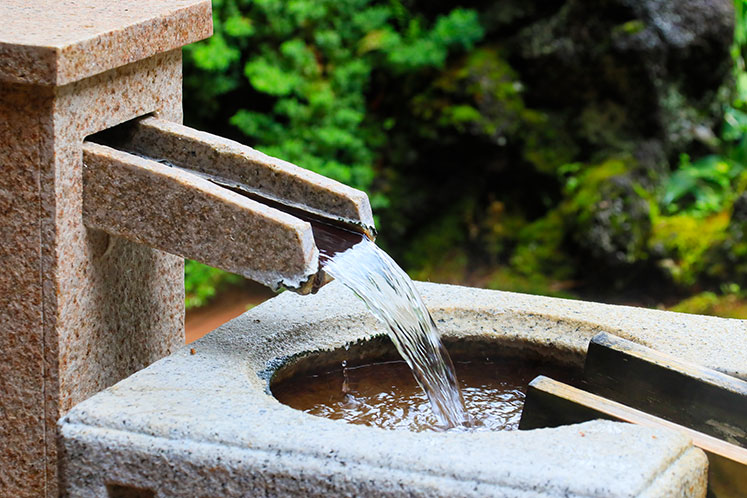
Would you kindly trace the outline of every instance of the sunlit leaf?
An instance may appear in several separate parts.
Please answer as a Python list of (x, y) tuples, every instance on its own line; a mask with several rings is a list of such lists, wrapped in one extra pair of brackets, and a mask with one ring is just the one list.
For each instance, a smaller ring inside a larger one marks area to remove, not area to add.
[(261, 58), (259, 58), (247, 63), (245, 67), (245, 73), (253, 87), (257, 90), (271, 95), (280, 96), (287, 95), (292, 92), (301, 80), (297, 74), (287, 72)]

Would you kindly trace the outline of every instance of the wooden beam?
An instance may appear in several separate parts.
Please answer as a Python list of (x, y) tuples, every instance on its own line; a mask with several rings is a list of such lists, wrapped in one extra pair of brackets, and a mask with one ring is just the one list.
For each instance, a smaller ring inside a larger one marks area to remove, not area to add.
[(604, 397), (743, 447), (747, 447), (747, 382), (714, 370), (681, 360), (638, 344), (607, 333), (600, 333), (591, 339), (585, 363), (584, 375), (589, 391)]
[(705, 451), (709, 461), (709, 491), (715, 498), (745, 497), (744, 492), (747, 488), (747, 449), (729, 443), (711, 436), (629, 407), (622, 404), (562, 383), (540, 375), (529, 384), (519, 429), (524, 430), (573, 424), (600, 418), (638, 424), (643, 426), (677, 431), (691, 438), (694, 445)]

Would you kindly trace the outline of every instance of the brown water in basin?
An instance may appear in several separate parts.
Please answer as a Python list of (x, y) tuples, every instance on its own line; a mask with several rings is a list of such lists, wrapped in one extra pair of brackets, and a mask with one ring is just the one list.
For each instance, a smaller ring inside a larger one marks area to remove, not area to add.
[[(316, 371), (302, 373), (272, 384), (272, 393), (282, 403), (310, 414), (327, 418), (388, 429), (413, 431), (440, 430), (426, 396), (414, 379), (412, 373), (403, 360), (370, 362), (351, 367), (326, 368)], [(471, 428), (460, 428), (455, 430), (513, 430), (518, 428), (527, 385), (536, 376), (542, 374), (560, 380), (573, 381), (573, 375), (565, 368), (544, 361), (512, 358), (455, 360), (454, 364), (467, 410), (474, 420)]]

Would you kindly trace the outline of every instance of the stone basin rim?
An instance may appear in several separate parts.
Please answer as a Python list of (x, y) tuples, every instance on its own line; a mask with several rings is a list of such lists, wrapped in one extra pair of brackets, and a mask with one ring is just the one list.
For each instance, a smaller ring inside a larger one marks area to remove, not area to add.
[[(388, 336), (383, 334), (369, 337), (332, 349), (306, 351), (289, 356), (276, 358), (270, 361), (266, 369), (258, 374), (266, 383), (265, 392), (272, 394), (272, 386), (296, 376), (304, 376), (320, 372), (329, 372), (339, 369), (343, 359), (349, 369), (374, 363), (402, 360)], [(583, 364), (576, 351), (563, 351), (550, 344), (535, 344), (520, 338), (509, 338), (501, 336), (487, 336), (483, 333), (459, 336), (441, 335), (446, 348), (455, 364), (464, 361), (477, 361), (487, 358), (496, 363), (503, 360), (536, 364), (547, 363), (552, 369), (566, 369), (574, 377), (581, 378)]]
[[(636, 495), (659, 486), (661, 475), (673, 475), (703, 460), (685, 437), (673, 433), (605, 421), (548, 429), (475, 433), (416, 433), (355, 425), (306, 414), (284, 405), (265, 392), (265, 383), (258, 375), (272, 359), (310, 350), (343, 347), (346, 343), (384, 333), (383, 328), (353, 295), (333, 281), (311, 297), (286, 292), (236, 318), (200, 340), (77, 405), (59, 423), (68, 453), (85, 447), (83, 462), (89, 462), (92, 448), (118, 448), (139, 462), (153, 458), (153, 465), (161, 465), (165, 453), (195, 465), (192, 451), (198, 452), (203, 465), (220, 465), (228, 451), (242, 455), (237, 476), (253, 474), (260, 464), (282, 476), (291, 467), (324, 476), (327, 468), (333, 477), (346, 461), (347, 479), (365, 487), (368, 475), (376, 473), (379, 485), (387, 479), (387, 469), (404, 469), (397, 482), (406, 489), (421, 489), (438, 476), (449, 480), (443, 494), (519, 494), (518, 490), (531, 489), (542, 496), (589, 496), (589, 489), (605, 495)], [(589, 338), (618, 321), (630, 311), (607, 318), (607, 325), (578, 320), (587, 304), (568, 301), (440, 285), (418, 283), (426, 303), (446, 336), (490, 335), (527, 339), (582, 357)], [(114, 469), (103, 455), (98, 464), (116, 472), (130, 472), (125, 467)], [(127, 443), (146, 437), (145, 443), (128, 454)], [(267, 454), (278, 455), (278, 462), (264, 460)], [(604, 305), (591, 305), (593, 311)]]
[[(186, 360), (207, 360), (211, 369), (220, 371), (223, 382), (222, 388), (245, 392), (261, 399), (263, 405), (294, 412), (311, 423), (323, 422), (349, 426), (343, 422), (327, 420), (299, 412), (278, 402), (269, 392), (269, 378), (291, 358), (343, 348), (347, 344), (368, 340), (386, 333), (382, 325), (351, 295), (337, 300), (335, 307), (322, 306), (328, 294), (340, 293), (342, 287), (333, 281), (314, 296), (296, 296), (291, 293), (285, 293), (229, 322), (204, 338), (156, 364), (169, 364)], [(609, 326), (604, 319), (592, 321), (579, 319), (575, 309), (566, 310), (564, 315), (553, 310), (560, 306), (579, 304), (634, 315), (652, 313), (679, 320), (706, 319), (716, 325), (738, 321), (613, 306), (442, 285), (418, 283), (429, 307), (444, 336), (454, 339), (489, 337), (493, 340), (534, 347), (536, 351), (549, 354), (549, 360), (573, 367), (581, 367), (589, 338), (602, 331), (614, 333), (652, 347), (662, 340), (645, 328), (625, 334), (619, 327)], [(440, 299), (463, 291), (491, 294), (492, 303), (471, 300), (467, 303), (452, 302), (450, 306), (439, 304)], [(149, 374), (147, 368), (103, 393), (122, 390)], [(529, 310), (515, 304), (516, 298), (542, 302), (546, 307)], [(389, 432), (379, 428), (356, 426), (355, 429)], [(433, 290), (445, 292), (446, 296), (434, 295)], [(75, 420), (76, 409), (66, 419)], [(186, 382), (185, 391), (190, 389), (190, 382)], [(196, 355), (189, 354), (194, 348)]]
[[(747, 364), (739, 352), (747, 350), (747, 321), (529, 295), (417, 282), (442, 335), (452, 338), (489, 336), (493, 339), (534, 345), (552, 355), (556, 361), (581, 366), (590, 339), (599, 332), (606, 332), (674, 356), (747, 381)], [(322, 289), (318, 295), (300, 299), (284, 294), (262, 305), (262, 314), (257, 309), (249, 311), (245, 316), (253, 317), (252, 326), (247, 329), (247, 335), (259, 334), (249, 340), (253, 348), (259, 338), (265, 345), (259, 351), (265, 364), (262, 369), (275, 365), (278, 360), (305, 353), (330, 350), (386, 333), (385, 329), (358, 300), (348, 296), (343, 306), (321, 306), (326, 295), (340, 292), (338, 283), (332, 283), (329, 291)], [(289, 321), (284, 309), (296, 306), (299, 312)], [(328, 329), (321, 340), (314, 340), (316, 329)], [(270, 344), (271, 336), (292, 338), (293, 343), (283, 340)], [(217, 345), (217, 341), (210, 341), (209, 347)], [(452, 299), (461, 294), (468, 298)], [(284, 317), (278, 321), (274, 314)]]

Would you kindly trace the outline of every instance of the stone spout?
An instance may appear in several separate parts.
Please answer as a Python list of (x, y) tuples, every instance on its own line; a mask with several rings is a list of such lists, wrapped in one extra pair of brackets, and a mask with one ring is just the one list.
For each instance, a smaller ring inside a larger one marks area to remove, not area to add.
[(319, 267), (319, 252), (309, 220), (320, 221), (373, 237), (375, 232), (370, 205), (365, 193), (233, 141), (195, 130), (173, 122), (150, 117), (132, 122), (94, 137), (83, 144), (83, 216), (86, 225), (126, 239), (235, 273), (275, 289), (283, 287), (302, 293), (313, 292), (326, 281)]

